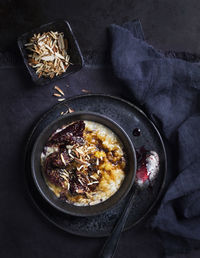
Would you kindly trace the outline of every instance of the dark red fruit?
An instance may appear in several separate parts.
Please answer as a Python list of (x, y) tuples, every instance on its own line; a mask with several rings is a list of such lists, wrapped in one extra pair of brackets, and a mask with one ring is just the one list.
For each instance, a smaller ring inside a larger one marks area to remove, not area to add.
[(83, 132), (85, 128), (85, 124), (84, 121), (78, 121), (68, 126), (64, 129), (61, 131), (57, 133), (52, 135), (49, 139), (47, 143), (48, 146), (50, 146), (54, 144), (59, 145), (67, 144), (72, 145), (76, 143), (82, 144), (84, 143), (83, 138)]

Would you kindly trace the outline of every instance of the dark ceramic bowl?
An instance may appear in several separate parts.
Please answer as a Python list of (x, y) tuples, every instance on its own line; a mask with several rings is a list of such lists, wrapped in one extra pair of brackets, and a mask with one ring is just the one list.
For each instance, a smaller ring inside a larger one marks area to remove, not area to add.
[[(31, 156), (31, 167), (33, 180), (38, 190), (44, 199), (51, 205), (56, 209), (64, 213), (73, 215), (78, 216), (87, 216), (96, 215), (105, 212), (111, 208), (126, 196), (130, 189), (134, 181), (136, 170), (136, 159), (135, 150), (127, 134), (122, 128), (109, 118), (99, 114), (91, 112), (75, 112), (59, 118), (46, 127), (39, 136), (34, 144)], [(62, 126), (78, 120), (87, 120), (97, 122), (104, 125), (113, 131), (119, 138), (123, 144), (124, 150), (126, 157), (127, 165), (125, 169), (126, 174), (123, 182), (118, 191), (107, 200), (98, 204), (90, 206), (77, 206), (68, 203), (56, 197), (54, 193), (49, 189), (44, 179), (41, 168), (40, 157), (44, 147), (50, 135), (56, 130)]]
[[(74, 73), (78, 71), (82, 68), (83, 64), (84, 63), (82, 54), (80, 48), (76, 39), (73, 33), (70, 24), (66, 21), (64, 21), (60, 20), (62, 21), (57, 21), (53, 22), (43, 25), (38, 28), (34, 29), (29, 32), (24, 34), (18, 38), (18, 46), (19, 48), (25, 64), (31, 76), (33, 81), (37, 84), (41, 85), (57, 81), (57, 80), (65, 77), (70, 74)], [(31, 67), (28, 63), (28, 52), (25, 46), (25, 44), (29, 42), (30, 38), (32, 37), (34, 33), (40, 33), (47, 32), (50, 31), (54, 31), (63, 32), (64, 34), (64, 39), (65, 37), (68, 41), (68, 53), (70, 56), (70, 62), (74, 65), (70, 65), (66, 71), (62, 74), (53, 78), (38, 77), (34, 68)]]

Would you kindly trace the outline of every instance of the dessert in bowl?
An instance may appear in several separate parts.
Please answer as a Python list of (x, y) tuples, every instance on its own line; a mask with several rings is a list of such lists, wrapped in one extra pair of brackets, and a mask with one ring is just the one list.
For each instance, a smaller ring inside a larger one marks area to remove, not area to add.
[(136, 170), (136, 160), (134, 148), (128, 136), (124, 130), (112, 120), (99, 114), (90, 112), (75, 112), (57, 119), (42, 131), (34, 145), (31, 158), (32, 175), (35, 183), (39, 191), (48, 203), (62, 212), (74, 215), (85, 216), (99, 214), (107, 210), (112, 207), (126, 195), (133, 183)]

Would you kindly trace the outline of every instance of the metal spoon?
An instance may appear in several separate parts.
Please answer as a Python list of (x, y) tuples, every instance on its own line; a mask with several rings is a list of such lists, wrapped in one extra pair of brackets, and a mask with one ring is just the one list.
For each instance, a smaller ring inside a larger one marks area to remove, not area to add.
[[(150, 181), (152, 181), (155, 177), (158, 171), (159, 165), (159, 160), (158, 156), (156, 152), (151, 151), (146, 157), (145, 160), (146, 164), (143, 164), (143, 162), (141, 162), (142, 164), (141, 168), (140, 167), (137, 171), (137, 176), (135, 184), (131, 189), (129, 195), (129, 196), (123, 211), (114, 228), (112, 232), (108, 238), (107, 239), (98, 257), (101, 258), (111, 258), (113, 257), (117, 247), (120, 237), (122, 231), (124, 227), (133, 203), (140, 190), (145, 188), (148, 187)], [(147, 177), (143, 178), (139, 176), (139, 172), (141, 176), (143, 172), (144, 171), (138, 170), (144, 168), (143, 165), (144, 165), (147, 170)]]

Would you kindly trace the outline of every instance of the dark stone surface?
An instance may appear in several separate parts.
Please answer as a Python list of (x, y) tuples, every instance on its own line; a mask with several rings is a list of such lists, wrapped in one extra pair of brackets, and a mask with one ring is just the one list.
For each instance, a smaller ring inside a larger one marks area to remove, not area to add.
[[(35, 27), (58, 18), (65, 19), (69, 21), (82, 49), (83, 53), (87, 59), (100, 53), (103, 53), (106, 47), (107, 37), (106, 28), (109, 24), (114, 23), (121, 24), (129, 20), (139, 18), (142, 23), (146, 39), (149, 42), (157, 48), (164, 50), (186, 51), (200, 54), (200, 46), (199, 42), (200, 36), (200, 18), (199, 14), (200, 8), (200, 0), (161, 0), (163, 1), (155, 0), (89, 0), (63, 0), (55, 1), (36, 0), (32, 1), (24, 0), (19, 1), (15, 0), (0, 0), (0, 52), (5, 51), (17, 51), (16, 38), (23, 33)], [(6, 217), (2, 218), (3, 223), (7, 223), (9, 226), (3, 234), (4, 242), (6, 241), (6, 246), (1, 246), (1, 257), (9, 257), (8, 250), (14, 254), (20, 250), (20, 256), (15, 257), (44, 257), (45, 253), (49, 257), (56, 257), (59, 253), (59, 257), (95, 257), (104, 241), (104, 239), (83, 238), (67, 234), (58, 230), (54, 227), (48, 224), (37, 215), (35, 210), (28, 207), (25, 201), (23, 206), (28, 208), (24, 210), (24, 215), (31, 219), (31, 223), (27, 222), (23, 223), (23, 218), (18, 218), (18, 205), (14, 205), (14, 214), (21, 223), (21, 225), (16, 225), (11, 221), (7, 221)], [(162, 257), (163, 253), (159, 238), (156, 234), (143, 228), (137, 228), (134, 232), (131, 230), (122, 234), (123, 242), (121, 240), (116, 258), (124, 257), (124, 251), (127, 255), (126, 258), (132, 257), (143, 258), (149, 257), (158, 258)], [(189, 254), (172, 256), (174, 258), (195, 258), (200, 257), (200, 251), (194, 251)], [(14, 195), (10, 195), (9, 192), (2, 198), (8, 198), (11, 202), (15, 203)], [(18, 236), (20, 230), (26, 236), (23, 241)], [(44, 239), (39, 242), (38, 235), (41, 231)], [(24, 70), (18, 73), (13, 70), (14, 75), (18, 77), (20, 73), (24, 75)], [(1, 82), (9, 84), (10, 79), (6, 77)], [(59, 241), (56, 247), (52, 236), (56, 237)], [(33, 99), (33, 93), (38, 89), (33, 89), (30, 95), (30, 101)], [(20, 104), (17, 108), (13, 109), (20, 114)], [(16, 124), (17, 129), (24, 117), (23, 117)], [(20, 188), (21, 197), (23, 201), (23, 192)], [(40, 225), (40, 230), (34, 227), (36, 225)], [(17, 185), (18, 181), (16, 182), (12, 181), (11, 184)], [(46, 92), (39, 96), (42, 99)], [(31, 116), (26, 120), (34, 120)], [(33, 225), (31, 229), (27, 228), (31, 225)], [(31, 254), (27, 254), (29, 248)], [(82, 252), (83, 256), (77, 256)], [(11, 96), (15, 99), (18, 97)], [(13, 232), (11, 236), (9, 232)], [(23, 109), (23, 103), (21, 105)]]
[(104, 50), (106, 41), (106, 27), (113, 23), (121, 24), (131, 19), (139, 18), (142, 23), (146, 40), (152, 44), (157, 48), (164, 50), (173, 50), (200, 53), (200, 46), (199, 42), (200, 36), (200, 19), (199, 14), (200, 8), (200, 4), (199, 0), (161, 0), (103, 0), (99, 1), (83, 0), (61, 0), (57, 1), (49, 0), (36, 0), (32, 1), (28, 0), (0, 0), (0, 32), (1, 36), (0, 41), (0, 51), (10, 49), (16, 48), (16, 38), (23, 33), (42, 24), (46, 23), (55, 19), (65, 19), (69, 21), (79, 42), (84, 54), (87, 55)]

